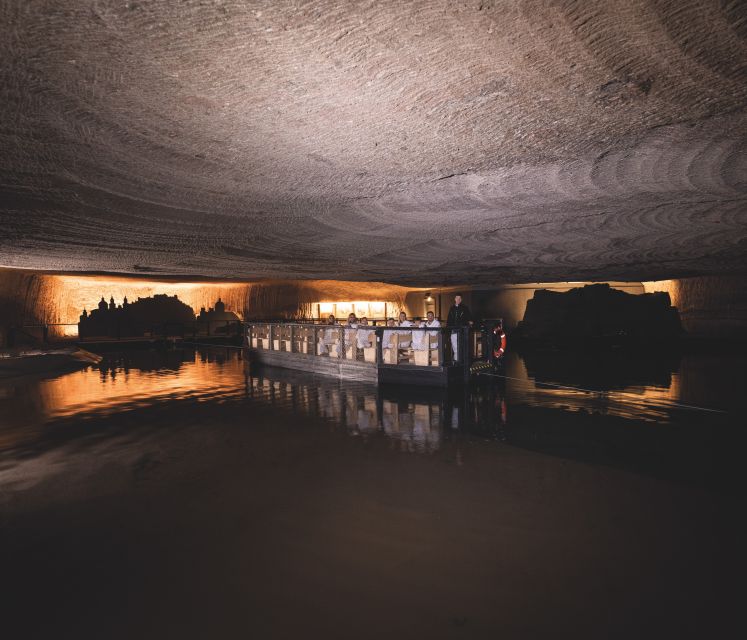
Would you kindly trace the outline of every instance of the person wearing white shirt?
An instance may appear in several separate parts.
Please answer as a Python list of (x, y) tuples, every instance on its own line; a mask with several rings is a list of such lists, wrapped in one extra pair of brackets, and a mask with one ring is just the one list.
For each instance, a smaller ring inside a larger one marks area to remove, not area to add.
[[(422, 350), (426, 348), (426, 331), (416, 331), (412, 331), (412, 348), (415, 350)], [(426, 323), (419, 318), (414, 318), (414, 326), (418, 328), (424, 328)]]
[(363, 349), (371, 346), (371, 341), (369, 340), (369, 336), (371, 332), (368, 327), (369, 327), (368, 322), (365, 316), (360, 319), (358, 324), (357, 347), (359, 349)]
[(354, 313), (350, 313), (346, 324), (345, 335), (345, 344), (347, 345), (351, 344), (355, 341), (356, 337), (358, 324), (357, 319)]
[[(399, 344), (400, 348), (406, 348), (410, 347), (410, 340), (412, 333), (411, 331), (403, 331), (399, 334), (406, 339), (400, 338)], [(399, 316), (399, 327), (405, 327), (405, 328), (414, 326), (412, 322), (407, 319), (406, 312), (402, 311)]]
[[(394, 334), (399, 332), (392, 330), (388, 329), (383, 332), (382, 343), (382, 348), (392, 348), (392, 338)], [(388, 318), (387, 323), (387, 327), (395, 327), (396, 325), (394, 318)]]
[[(424, 350), (429, 348), (429, 340), (431, 336), (435, 337), (439, 336), (437, 331), (418, 331), (413, 333), (413, 349), (420, 350)], [(442, 326), (439, 320), (435, 318), (434, 312), (430, 311), (427, 314), (426, 320), (420, 323), (419, 326), (423, 328), (436, 328)]]
[(334, 315), (330, 314), (326, 323), (330, 328), (324, 330), (322, 340), (322, 353), (328, 353), (331, 345), (335, 343), (339, 335), (339, 333), (337, 329), (331, 327), (337, 325), (336, 320)]

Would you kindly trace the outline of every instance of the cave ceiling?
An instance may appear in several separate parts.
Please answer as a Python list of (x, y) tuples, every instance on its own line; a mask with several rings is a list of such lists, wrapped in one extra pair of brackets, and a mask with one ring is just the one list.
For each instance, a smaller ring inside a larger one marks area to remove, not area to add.
[(636, 280), (743, 271), (747, 261), (747, 3), (723, 0), (549, 1), (298, 1), (0, 0), (0, 266), (58, 271), (240, 279), (275, 278), (334, 278), (387, 281), (415, 285), (603, 279)]

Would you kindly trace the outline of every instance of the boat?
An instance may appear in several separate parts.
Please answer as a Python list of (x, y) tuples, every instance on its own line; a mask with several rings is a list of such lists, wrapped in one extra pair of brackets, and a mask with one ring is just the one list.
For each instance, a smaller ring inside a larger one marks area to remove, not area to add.
[(52, 373), (70, 371), (93, 364), (97, 364), (103, 360), (101, 356), (78, 347), (68, 347), (57, 349), (31, 349), (0, 352), (0, 378), (5, 378), (42, 373)]
[[(470, 374), (469, 365), (472, 360), (472, 350), (468, 347), (469, 329), (465, 327), (419, 327), (326, 325), (310, 323), (272, 322), (246, 322), (245, 327), (244, 348), (250, 362), (367, 383), (406, 384), (443, 387), (468, 381)], [(454, 360), (450, 346), (452, 334), (458, 334), (462, 353), (468, 355), (459, 362)]]

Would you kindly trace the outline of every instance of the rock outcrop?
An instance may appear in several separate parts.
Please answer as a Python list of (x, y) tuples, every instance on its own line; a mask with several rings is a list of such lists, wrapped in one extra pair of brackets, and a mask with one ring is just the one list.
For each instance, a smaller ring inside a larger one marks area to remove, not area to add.
[(659, 340), (676, 338), (682, 333), (678, 312), (671, 304), (669, 294), (662, 292), (635, 295), (611, 288), (605, 284), (596, 284), (561, 292), (538, 290), (527, 304), (524, 318), (517, 327), (517, 337), (531, 341), (548, 341), (562, 348), (576, 349), (599, 341), (610, 342), (626, 342), (632, 340)]

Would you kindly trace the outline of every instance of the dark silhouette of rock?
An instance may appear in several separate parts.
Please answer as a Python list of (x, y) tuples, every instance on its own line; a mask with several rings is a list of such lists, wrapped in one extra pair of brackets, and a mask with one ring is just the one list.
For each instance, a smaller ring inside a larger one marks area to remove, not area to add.
[(681, 356), (677, 349), (662, 350), (653, 357), (646, 351), (624, 348), (606, 349), (582, 349), (570, 353), (564, 350), (528, 349), (521, 354), (529, 377), (537, 383), (546, 383), (565, 386), (598, 391), (623, 390), (632, 387), (657, 386), (668, 390), (672, 383), (672, 374), (680, 368)]
[(97, 308), (89, 313), (84, 309), (78, 325), (79, 337), (83, 339), (98, 337), (118, 338), (160, 335), (177, 335), (183, 333), (184, 325), (194, 323), (195, 317), (191, 307), (178, 300), (177, 296), (169, 296), (165, 294), (159, 294), (148, 298), (140, 298), (130, 305), (125, 297), (122, 305), (116, 306), (112, 296), (108, 305), (102, 296)]
[(80, 339), (173, 336), (182, 336), (186, 334), (214, 335), (215, 334), (228, 335), (236, 332), (239, 318), (235, 313), (226, 310), (224, 302), (219, 298), (214, 307), (208, 310), (202, 309), (196, 319), (191, 307), (180, 301), (176, 295), (157, 294), (153, 297), (141, 298), (130, 304), (125, 296), (121, 305), (116, 305), (112, 296), (108, 304), (103, 296), (97, 307), (89, 313), (85, 308), (80, 316), (78, 326)]
[(202, 332), (209, 335), (216, 334), (224, 334), (229, 333), (232, 325), (241, 319), (234, 313), (225, 309), (225, 303), (219, 298), (214, 307), (206, 311), (204, 307), (201, 308), (200, 313), (197, 317), (198, 326)]
[(561, 292), (542, 290), (536, 291), (533, 298), (527, 302), (524, 318), (517, 327), (517, 337), (530, 341), (552, 342), (560, 347), (579, 348), (584, 341), (623, 342), (630, 340), (655, 340), (677, 338), (682, 332), (678, 311), (673, 307), (668, 293), (654, 293), (635, 295), (611, 288), (608, 284), (596, 284)]

